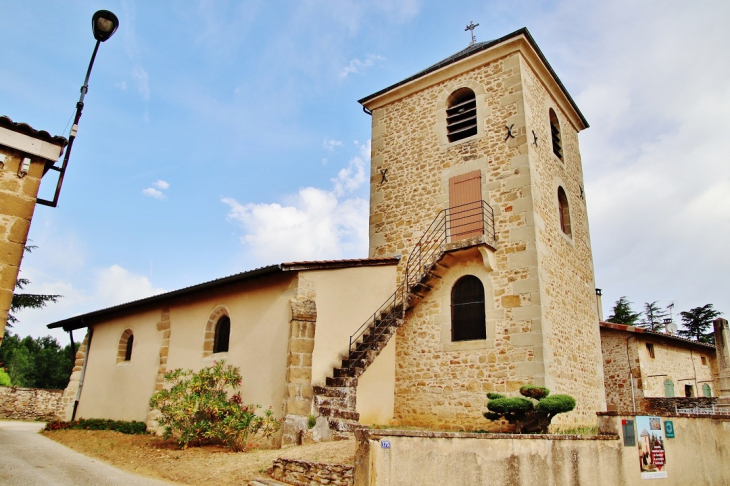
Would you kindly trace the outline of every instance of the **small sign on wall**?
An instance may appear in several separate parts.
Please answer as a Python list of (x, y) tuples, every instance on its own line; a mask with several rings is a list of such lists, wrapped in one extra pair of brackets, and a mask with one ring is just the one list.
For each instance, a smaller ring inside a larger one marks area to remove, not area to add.
[(675, 438), (675, 434), (674, 430), (673, 421), (666, 421), (665, 419), (664, 423), (665, 429), (665, 434), (666, 438)]
[(386, 449), (390, 449), (391, 447), (391, 442), (387, 440), (382, 440), (381, 443), (381, 448)]

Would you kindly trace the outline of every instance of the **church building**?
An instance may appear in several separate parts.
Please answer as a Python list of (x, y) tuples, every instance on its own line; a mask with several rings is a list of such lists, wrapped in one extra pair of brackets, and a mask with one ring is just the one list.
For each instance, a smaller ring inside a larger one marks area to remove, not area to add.
[(278, 441), (285, 445), (302, 440), (310, 414), (318, 418), (314, 436), (323, 441), (372, 423), (473, 430), (494, 428), (483, 416), (487, 391), (514, 395), (522, 385), (535, 384), (576, 398), (577, 408), (554, 421), (577, 426), (596, 424), (595, 412), (606, 410), (599, 318), (596, 305), (594, 273), (578, 134), (589, 125), (526, 28), (495, 40), (476, 43), (408, 78), (360, 100), (372, 120), (370, 187), (369, 255), (364, 259), (282, 263), (56, 322), (49, 328), (89, 329), (65, 395), (67, 416), (143, 420), (154, 426), (155, 410), (149, 410), (149, 397), (163, 386), (163, 373), (178, 367), (197, 369), (221, 359), (242, 368), (244, 400), (270, 408), (286, 422)]

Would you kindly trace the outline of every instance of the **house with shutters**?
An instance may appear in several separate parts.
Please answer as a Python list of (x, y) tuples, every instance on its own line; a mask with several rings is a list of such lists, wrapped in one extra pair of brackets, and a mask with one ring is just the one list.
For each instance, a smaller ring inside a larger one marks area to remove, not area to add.
[(606, 410), (599, 318), (596, 306), (594, 273), (578, 134), (589, 125), (528, 31), (523, 28), (496, 40), (477, 43), (401, 81), (359, 100), (372, 119), (369, 238), (369, 256), (354, 260), (281, 263), (49, 324), (49, 328), (88, 329), (66, 395), (66, 416), (145, 420), (154, 425), (155, 411), (148, 408), (148, 397), (163, 386), (164, 371), (180, 367), (198, 369), (222, 358), (242, 369), (244, 400), (270, 407), (286, 422), (279, 440), (284, 445), (301, 441), (310, 415), (317, 416), (316, 438), (325, 440), (369, 424), (395, 423), (401, 425), (473, 430), (491, 428), (483, 415), (487, 392), (514, 393), (524, 384), (537, 384), (576, 397), (578, 407), (555, 421), (575, 425), (596, 424), (595, 411)]

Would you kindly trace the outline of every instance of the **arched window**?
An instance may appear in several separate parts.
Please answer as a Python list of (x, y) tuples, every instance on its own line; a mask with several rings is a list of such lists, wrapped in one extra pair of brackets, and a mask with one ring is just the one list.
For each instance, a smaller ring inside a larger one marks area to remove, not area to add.
[(703, 395), (706, 397), (712, 397), (712, 393), (711, 388), (709, 384), (705, 383), (702, 388), (703, 390)]
[(565, 191), (562, 187), (558, 187), (558, 194), (559, 212), (560, 226), (563, 233), (569, 236), (572, 236), (570, 216), (568, 201)]
[(664, 381), (665, 396), (668, 397), (675, 397), (674, 386), (672, 380), (668, 379)]
[(216, 325), (214, 343), (213, 353), (227, 352), (229, 348), (230, 322), (230, 318), (227, 316), (221, 316)]
[(460, 88), (451, 94), (447, 102), (446, 118), (448, 139), (451, 143), (477, 134), (477, 114), (476, 99), (474, 91), (469, 88)]
[(133, 333), (131, 329), (126, 329), (122, 334), (119, 341), (118, 348), (117, 358), (116, 362), (118, 363), (131, 361), (132, 353), (133, 349), (134, 337)]
[(451, 297), (452, 327), (451, 333), (452, 341), (464, 341), (486, 339), (485, 310), (485, 294), (482, 282), (475, 276), (468, 275), (459, 279), (452, 288)]
[(562, 162), (563, 159), (563, 153), (561, 135), (560, 127), (558, 119), (553, 109), (549, 109), (549, 115), (551, 131), (552, 146), (553, 152)]

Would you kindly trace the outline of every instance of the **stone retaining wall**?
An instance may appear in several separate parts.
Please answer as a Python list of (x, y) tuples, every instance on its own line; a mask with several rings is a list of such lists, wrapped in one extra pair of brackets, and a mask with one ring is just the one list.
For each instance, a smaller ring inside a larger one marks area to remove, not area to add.
[(327, 464), (299, 460), (278, 458), (274, 462), (273, 466), (269, 472), (270, 476), (279, 481), (285, 482), (297, 486), (310, 486), (320, 484), (324, 485), (347, 486), (353, 485), (354, 466), (345, 465)]
[(673, 397), (669, 398), (653, 397), (646, 397), (641, 401), (640, 406), (641, 411), (659, 415), (672, 414), (677, 413), (675, 408), (710, 408), (717, 403), (717, 397)]
[(23, 420), (47, 420), (58, 419), (61, 410), (63, 390), (54, 390), (30, 388), (6, 387), (0, 387), (0, 418)]

